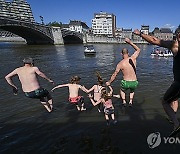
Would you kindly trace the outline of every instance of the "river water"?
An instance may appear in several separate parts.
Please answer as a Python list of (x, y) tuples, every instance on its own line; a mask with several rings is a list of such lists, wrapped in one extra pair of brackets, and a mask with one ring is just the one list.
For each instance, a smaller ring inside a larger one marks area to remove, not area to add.
[[(113, 150), (131, 153), (135, 147), (128, 148), (128, 144), (127, 136), (132, 138), (133, 145), (136, 141), (136, 133), (142, 131), (139, 138), (139, 145), (145, 145), (138, 148), (139, 152), (143, 152), (147, 150), (146, 140), (148, 133), (155, 131), (163, 131), (164, 135), (172, 129), (164, 119), (164, 112), (160, 103), (163, 94), (171, 83), (173, 79), (172, 70), (172, 57), (166, 58), (152, 58), (150, 54), (154, 46), (150, 45), (137, 45), (142, 49), (137, 61), (137, 74), (139, 85), (136, 91), (134, 101), (134, 106), (132, 110), (126, 109), (122, 109), (118, 99), (112, 99), (116, 110), (116, 117), (118, 120), (118, 125), (107, 130), (103, 114), (97, 112), (96, 108), (92, 106), (89, 100), (84, 93), (80, 93), (85, 96), (85, 103), (88, 110), (81, 113), (77, 112), (75, 108), (68, 103), (68, 88), (57, 89), (52, 95), (54, 100), (54, 112), (48, 113), (37, 100), (26, 98), (22, 91), (17, 77), (13, 78), (14, 82), (19, 88), (19, 94), (16, 96), (13, 95), (12, 90), (5, 81), (4, 76), (15, 68), (23, 65), (22, 61), (24, 57), (32, 57), (35, 61), (35, 65), (43, 72), (54, 81), (56, 85), (59, 84), (68, 83), (71, 76), (78, 75), (82, 78), (80, 84), (85, 85), (88, 89), (96, 83), (95, 71), (99, 71), (104, 79), (108, 80), (113, 72), (117, 64), (121, 59), (120, 51), (124, 47), (128, 48), (131, 55), (134, 50), (130, 45), (104, 44), (93, 44), (97, 53), (95, 57), (86, 57), (83, 52), (84, 50), (84, 45), (68, 45), (52, 46), (46, 45), (42, 46), (38, 45), (34, 46), (30, 46), (25, 44), (11, 43), (4, 43), (0, 42), (0, 55), (1, 59), (0, 68), (0, 129), (0, 153), (90, 153), (99, 153), (108, 150), (108, 147)], [(116, 95), (119, 91), (119, 84), (122, 77), (121, 72), (112, 85)], [(39, 78), (41, 85), (50, 91), (53, 86), (42, 78)], [(121, 142), (116, 138), (121, 138)], [(107, 138), (109, 142), (106, 144)], [(164, 150), (167, 150), (164, 146)]]

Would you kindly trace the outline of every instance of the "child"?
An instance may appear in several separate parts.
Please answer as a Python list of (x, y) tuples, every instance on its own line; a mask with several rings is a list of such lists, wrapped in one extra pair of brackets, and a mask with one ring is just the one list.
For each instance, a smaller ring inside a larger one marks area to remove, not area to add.
[[(97, 84), (93, 85), (88, 91), (87, 89), (87, 93), (92, 92), (90, 91), (94, 91), (94, 99), (95, 101), (99, 101), (101, 98), (101, 91), (104, 87), (103, 86), (103, 80), (98, 72), (96, 72), (96, 74), (98, 78)], [(102, 110), (102, 103), (100, 103), (96, 106), (98, 106), (98, 111), (101, 112)]]
[(58, 88), (65, 87), (69, 87), (69, 102), (76, 105), (78, 111), (82, 111), (87, 109), (85, 108), (84, 107), (84, 100), (83, 96), (80, 96), (78, 95), (79, 89), (84, 90), (82, 91), (86, 92), (86, 88), (83, 86), (79, 85), (80, 79), (82, 79), (78, 76), (73, 76), (71, 79), (69, 84), (67, 84), (59, 85), (55, 87), (50, 91), (53, 91)]
[(93, 100), (91, 95), (89, 95), (91, 101), (94, 106), (95, 106), (100, 103), (102, 102), (104, 107), (105, 118), (107, 122), (107, 125), (110, 125), (109, 117), (110, 115), (113, 121), (113, 124), (116, 124), (117, 122), (115, 119), (114, 111), (114, 107), (112, 103), (112, 98), (111, 100), (113, 90), (111, 86), (108, 86), (110, 90), (109, 94), (108, 92), (104, 87), (101, 91), (101, 98), (96, 102)]

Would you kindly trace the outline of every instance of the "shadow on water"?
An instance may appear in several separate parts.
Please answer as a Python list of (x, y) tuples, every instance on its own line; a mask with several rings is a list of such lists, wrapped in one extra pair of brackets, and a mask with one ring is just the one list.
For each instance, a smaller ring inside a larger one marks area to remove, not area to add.
[[(126, 114), (122, 113), (120, 101), (115, 99), (116, 118), (118, 119), (118, 124), (107, 126), (103, 114), (97, 112), (96, 108), (89, 105), (89, 110), (81, 112), (77, 111), (74, 105), (67, 104), (62, 107), (66, 108), (67, 113), (62, 116), (57, 116), (62, 110), (56, 110), (51, 113), (44, 112), (40, 110), (40, 115), (34, 118), (14, 123), (7, 123), (0, 130), (0, 140), (1, 146), (0, 153), (19, 153), (17, 154), (23, 153), (64, 154), (129, 154), (159, 153), (175, 153), (180, 150), (180, 146), (175, 144), (162, 144), (155, 149), (149, 149), (147, 142), (147, 136), (151, 133), (159, 131), (161, 135), (166, 137), (168, 136), (167, 132), (171, 130), (171, 126), (167, 122), (158, 109), (148, 109), (152, 111), (145, 114), (142, 106), (146, 103), (144, 99), (140, 102), (134, 101), (134, 105), (133, 108), (126, 107)], [(91, 102), (85, 101), (89, 104)], [(154, 115), (152, 119), (152, 114)]]

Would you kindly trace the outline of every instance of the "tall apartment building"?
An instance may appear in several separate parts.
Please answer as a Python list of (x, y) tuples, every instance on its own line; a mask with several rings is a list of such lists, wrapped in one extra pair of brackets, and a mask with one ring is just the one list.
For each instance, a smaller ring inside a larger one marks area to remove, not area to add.
[(94, 19), (92, 19), (92, 31), (94, 35), (105, 35), (110, 37), (114, 37), (115, 36), (116, 24), (116, 16), (114, 14), (110, 14), (105, 12), (101, 12), (99, 13), (95, 13), (94, 15)]
[(6, 0), (0, 0), (0, 15), (1, 17), (5, 17), (18, 20), (29, 22), (35, 22), (32, 12), (30, 5), (28, 4), (26, 0), (14, 0), (11, 2), (6, 2)]

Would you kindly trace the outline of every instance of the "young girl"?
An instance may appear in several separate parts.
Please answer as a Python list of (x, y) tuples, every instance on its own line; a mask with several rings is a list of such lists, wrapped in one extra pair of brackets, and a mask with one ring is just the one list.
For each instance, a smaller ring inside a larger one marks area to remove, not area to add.
[[(93, 85), (88, 91), (87, 89), (87, 93), (91, 93), (89, 92), (94, 91), (94, 99), (95, 101), (99, 101), (101, 98), (101, 91), (104, 87), (103, 86), (103, 80), (98, 72), (96, 72), (96, 74), (98, 78), (97, 84)], [(98, 106), (98, 111), (101, 112), (103, 107), (102, 108), (102, 103), (100, 103), (96, 106)]]
[(79, 83), (81, 78), (78, 76), (73, 76), (71, 79), (69, 84), (67, 84), (59, 85), (55, 87), (50, 91), (53, 91), (58, 88), (65, 87), (69, 87), (69, 102), (76, 105), (78, 111), (82, 111), (87, 109), (85, 108), (84, 107), (84, 100), (83, 96), (79, 96), (79, 89), (80, 89), (87, 93), (86, 90), (86, 88), (85, 87), (80, 85)]
[(105, 118), (107, 122), (107, 125), (110, 125), (110, 121), (109, 116), (111, 116), (112, 121), (113, 119), (113, 124), (116, 124), (117, 122), (115, 119), (114, 111), (114, 107), (112, 103), (112, 98), (111, 100), (113, 90), (111, 86), (108, 86), (110, 90), (109, 94), (108, 92), (104, 87), (101, 91), (101, 95), (102, 94), (100, 99), (97, 101), (96, 102), (93, 100), (91, 95), (89, 95), (91, 101), (94, 106), (95, 106), (102, 102), (104, 107)]

